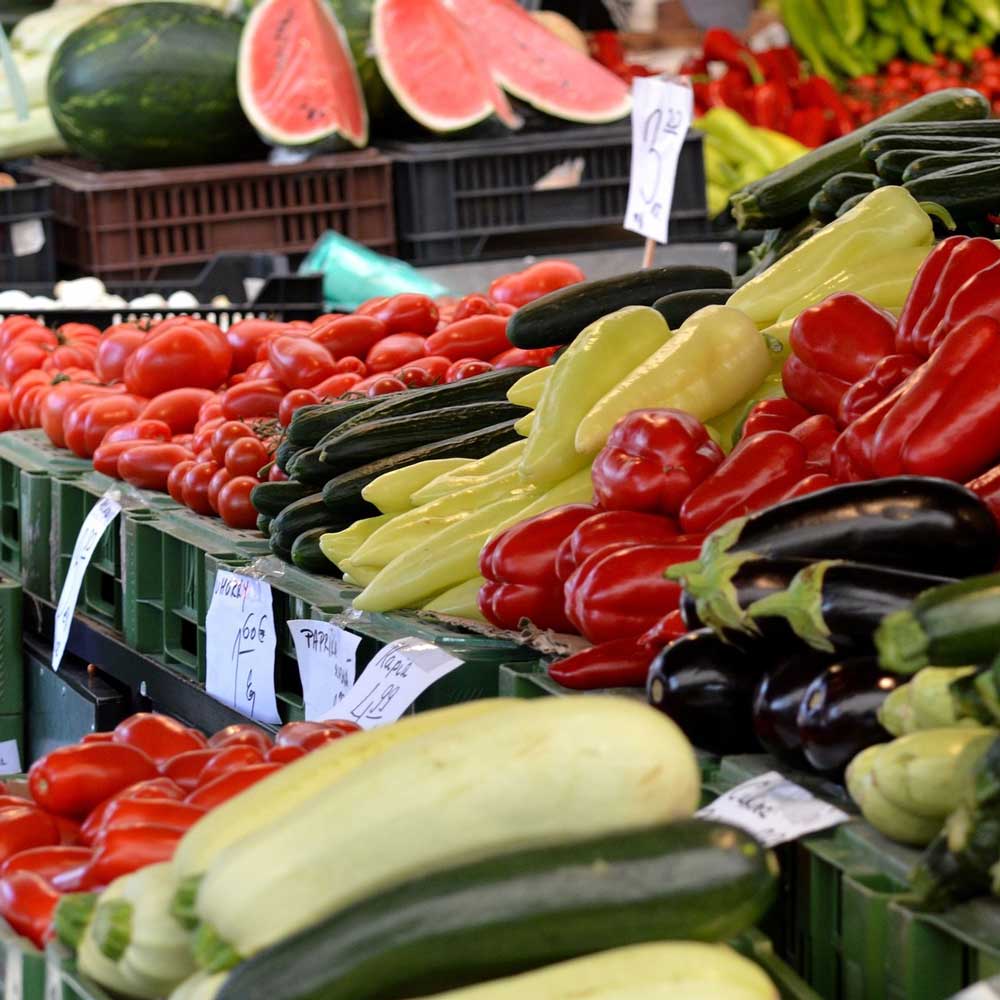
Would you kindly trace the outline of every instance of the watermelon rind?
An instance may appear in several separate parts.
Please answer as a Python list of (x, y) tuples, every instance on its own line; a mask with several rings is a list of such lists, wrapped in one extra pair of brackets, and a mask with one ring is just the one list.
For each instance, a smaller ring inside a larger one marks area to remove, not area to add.
[[(262, 113), (254, 101), (250, 76), (252, 64), (250, 53), (255, 34), (272, 0), (263, 0), (255, 5), (244, 27), (239, 54), (238, 87), (240, 100), (247, 117), (260, 136), (271, 145), (313, 151), (343, 148), (342, 139), (360, 149), (368, 144), (369, 115), (357, 67), (353, 67), (354, 93), (360, 103), (365, 129), (359, 134), (352, 134), (342, 126), (333, 127), (326, 125), (309, 132), (290, 132), (279, 127)], [(348, 35), (331, 6), (324, 1), (316, 5), (325, 15), (339, 38), (341, 46), (353, 64), (354, 58)]]

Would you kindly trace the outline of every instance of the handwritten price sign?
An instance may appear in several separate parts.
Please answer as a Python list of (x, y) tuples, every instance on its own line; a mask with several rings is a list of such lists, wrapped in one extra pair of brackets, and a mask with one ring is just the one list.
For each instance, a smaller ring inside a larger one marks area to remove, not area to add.
[(356, 654), (361, 638), (332, 623), (309, 620), (289, 620), (288, 625), (294, 641), (302, 686), (306, 721), (322, 719), (344, 698), (354, 683), (356, 674)]
[(206, 688), (211, 696), (252, 719), (273, 724), (279, 723), (274, 686), (274, 661), (276, 641), (274, 632), (271, 587), (264, 581), (220, 569), (217, 574), (210, 606), (206, 619)]
[(632, 136), (632, 158), (630, 184), (624, 228), (665, 245), (668, 241), (669, 224), (677, 166), (693, 112), (693, 95), (689, 86), (656, 77), (636, 78), (633, 82)]

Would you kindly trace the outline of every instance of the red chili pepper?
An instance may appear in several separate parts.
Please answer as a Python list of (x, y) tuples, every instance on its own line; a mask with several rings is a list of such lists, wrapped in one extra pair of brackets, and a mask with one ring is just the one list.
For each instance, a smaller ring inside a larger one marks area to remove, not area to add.
[(51, 845), (31, 848), (21, 851), (7, 859), (0, 868), (0, 877), (15, 871), (31, 871), (48, 881), (58, 874), (87, 863), (92, 855), (90, 847)]
[(0, 916), (20, 935), (28, 939), (38, 948), (44, 948), (49, 936), (53, 917), (61, 896), (43, 877), (32, 871), (23, 870), (11, 872), (0, 877)]
[(559, 507), (513, 526), (492, 539), (484, 548), (480, 556), (480, 571), (486, 581), (479, 593), (479, 608), (489, 621), (501, 628), (516, 629), (525, 617), (539, 628), (570, 632), (573, 628), (563, 609), (562, 592), (556, 572), (556, 555), (560, 546), (579, 524), (593, 516), (595, 508), (588, 504), (574, 504)]
[[(953, 296), (942, 319), (936, 328), (930, 333), (928, 343), (929, 349), (932, 354), (956, 328), (969, 317), (981, 316), (1000, 319), (1000, 261), (980, 270), (965, 282)], [(946, 272), (942, 280), (948, 276)]]
[[(981, 237), (972, 238), (953, 236), (944, 240), (935, 247), (924, 261), (915, 278), (898, 321), (895, 353), (916, 355), (922, 359), (929, 357), (935, 339), (940, 340), (944, 333), (938, 334), (938, 330), (959, 290), (980, 273), (1000, 262), (1000, 249), (991, 240)], [(953, 320), (949, 318), (949, 325), (971, 314), (962, 303), (962, 312), (956, 312)], [(997, 275), (986, 281), (991, 281), (995, 284)]]
[(786, 398), (761, 400), (751, 408), (743, 425), (741, 440), (762, 432), (772, 430), (790, 431), (810, 417), (810, 412), (794, 400)]
[(845, 428), (881, 401), (900, 385), (922, 363), (917, 356), (909, 354), (891, 354), (880, 360), (868, 374), (849, 388), (841, 398), (838, 409), (837, 422), (839, 427)]
[(669, 544), (674, 542), (678, 533), (676, 525), (671, 519), (657, 515), (623, 510), (598, 512), (584, 521), (562, 542), (557, 552), (555, 568), (558, 579), (564, 581), (570, 577), (577, 566), (597, 551), (641, 544)]
[(813, 412), (836, 416), (840, 399), (850, 386), (866, 375), (880, 359), (895, 351), (895, 322), (892, 315), (876, 307), (861, 297), (852, 293), (837, 293), (799, 314), (792, 325), (789, 340), (792, 353), (783, 367), (782, 382), (787, 396)]
[(185, 830), (196, 823), (204, 814), (204, 810), (196, 806), (171, 799), (122, 799), (113, 804), (105, 815), (104, 822), (95, 839), (95, 844), (100, 844), (106, 837), (109, 831), (128, 826), (162, 826)]
[(566, 687), (583, 690), (602, 688), (644, 686), (653, 654), (637, 637), (612, 640), (583, 650), (565, 659), (549, 664), (548, 671), (551, 678)]
[(688, 494), (721, 464), (725, 455), (710, 437), (701, 422), (684, 411), (670, 409), (646, 409), (632, 412), (617, 422), (605, 447), (594, 461), (592, 474), (596, 501), (602, 507), (676, 516)]
[(775, 504), (795, 484), (808, 474), (806, 446), (789, 432), (767, 431), (741, 441), (717, 470), (691, 493), (681, 509), (680, 524), (685, 532), (709, 532), (729, 520)]
[(178, 843), (186, 831), (175, 827), (144, 825), (133, 825), (107, 830), (98, 849), (97, 848), (80, 881), (81, 888), (86, 890), (110, 884), (114, 879), (150, 865), (170, 860)]
[(639, 642), (653, 653), (657, 652), (674, 640), (686, 634), (689, 630), (684, 622), (680, 609), (675, 609), (662, 618), (639, 638)]
[(833, 418), (825, 414), (818, 414), (798, 425), (789, 432), (794, 437), (802, 443), (806, 450), (806, 468), (814, 472), (828, 472), (830, 465), (831, 449), (839, 434)]
[(787, 134), (810, 148), (814, 148), (824, 143), (827, 130), (826, 120), (822, 109), (814, 107), (796, 109), (789, 117)]
[(233, 746), (218, 748), (199, 773), (197, 780), (197, 786), (206, 785), (220, 776), (232, 770), (263, 762), (263, 753), (257, 747), (246, 745), (237, 745)]
[(638, 637), (666, 614), (679, 606), (680, 587), (664, 577), (665, 571), (673, 564), (697, 558), (701, 545), (667, 543), (662, 545), (637, 545), (616, 549), (598, 551), (581, 563), (565, 584), (566, 613), (570, 620), (589, 641), (599, 644), (616, 638)]
[(280, 770), (281, 765), (274, 763), (263, 763), (249, 766), (237, 771), (232, 771), (222, 775), (209, 784), (200, 787), (186, 797), (185, 802), (209, 810), (221, 804), (261, 780)]
[(995, 375), (1000, 368), (1000, 320), (975, 314), (956, 326), (924, 365), (908, 381), (902, 393), (881, 423), (874, 442), (873, 469), (880, 476), (910, 475), (935, 476), (964, 482), (985, 470), (1000, 453), (1000, 383)]
[(184, 790), (174, 781), (166, 777), (160, 777), (132, 785), (104, 801), (92, 810), (82, 825), (80, 832), (81, 840), (86, 844), (91, 844), (103, 825), (107, 813), (115, 803), (124, 799), (172, 799), (178, 801), (184, 797)]

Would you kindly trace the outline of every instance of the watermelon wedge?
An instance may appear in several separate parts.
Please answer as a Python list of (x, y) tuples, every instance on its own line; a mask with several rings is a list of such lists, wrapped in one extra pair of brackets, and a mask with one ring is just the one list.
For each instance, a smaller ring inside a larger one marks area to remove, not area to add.
[(602, 123), (622, 119), (631, 109), (629, 86), (612, 73), (552, 34), (513, 0), (443, 0), (448, 8), (473, 38), (482, 40), (482, 55), (497, 83), (508, 93), (553, 116), (578, 123)]
[(368, 116), (359, 78), (345, 31), (325, 0), (262, 0), (255, 7), (242, 33), (239, 67), (239, 99), (247, 117), (267, 143), (291, 147), (333, 147), (340, 137), (359, 148), (368, 142)]

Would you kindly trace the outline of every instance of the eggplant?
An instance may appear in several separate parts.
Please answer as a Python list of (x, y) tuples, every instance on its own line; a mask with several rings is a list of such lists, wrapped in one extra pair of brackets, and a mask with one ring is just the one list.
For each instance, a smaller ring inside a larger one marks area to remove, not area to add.
[(857, 657), (836, 662), (814, 679), (805, 692), (798, 709), (797, 724), (802, 751), (809, 765), (817, 771), (828, 773), (840, 773), (855, 755), (869, 746), (888, 741), (892, 736), (878, 721), (878, 710), (891, 691), (904, 682), (901, 677), (880, 669), (876, 657)]
[(753, 752), (760, 749), (754, 734), (751, 715), (754, 693), (762, 673), (764, 659), (751, 643), (744, 648), (728, 643), (706, 628), (677, 639), (662, 650), (651, 665), (647, 686), (648, 702), (676, 722), (696, 747), (718, 755)]

